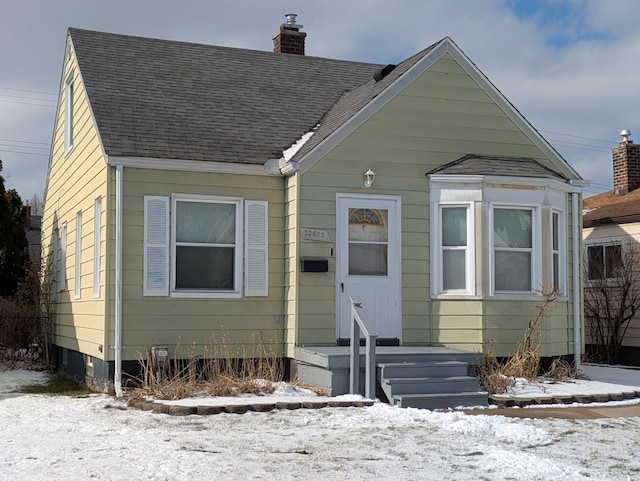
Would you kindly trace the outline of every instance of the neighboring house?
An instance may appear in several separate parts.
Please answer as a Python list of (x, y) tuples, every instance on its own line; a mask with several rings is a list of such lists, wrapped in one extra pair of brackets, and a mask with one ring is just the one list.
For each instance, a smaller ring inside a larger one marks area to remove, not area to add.
[[(583, 206), (583, 236), (585, 251), (585, 289), (589, 289), (591, 283), (605, 280), (614, 288), (618, 283), (620, 267), (628, 263), (640, 262), (640, 251), (637, 246), (640, 236), (640, 145), (629, 139), (630, 131), (623, 130), (621, 134), (624, 139), (612, 148), (613, 168), (613, 190), (584, 199)], [(630, 322), (623, 340), (620, 361), (627, 364), (640, 365), (640, 318), (637, 317)], [(587, 325), (585, 332), (587, 344), (591, 342), (590, 330)], [(628, 278), (636, 275), (628, 271), (624, 276)], [(633, 269), (628, 264), (626, 269)]]
[(448, 37), (394, 66), (343, 61), (292, 54), (304, 52), (305, 34), (290, 20), (274, 37), (275, 53), (135, 37), (72, 29), (68, 33), (43, 218), (43, 250), (55, 254), (56, 342), (59, 361), (68, 371), (119, 384), (122, 374), (137, 371), (137, 356), (149, 346), (186, 346), (201, 354), (216, 336), (254, 356), (258, 337), (274, 342), (280, 355), (292, 364), (299, 346), (337, 346), (349, 338), (351, 295), (359, 296), (382, 345), (443, 346), (477, 353), (490, 344), (497, 355), (508, 355), (521, 340), (540, 302), (540, 291), (558, 290), (558, 307), (547, 312), (541, 338), (541, 356), (571, 356), (581, 348), (580, 274), (581, 178)]

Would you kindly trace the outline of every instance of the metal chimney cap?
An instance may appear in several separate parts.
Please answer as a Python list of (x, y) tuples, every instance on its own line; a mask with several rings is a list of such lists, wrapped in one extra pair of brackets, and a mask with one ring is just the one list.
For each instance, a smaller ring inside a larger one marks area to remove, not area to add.
[(300, 25), (296, 24), (296, 22), (297, 14), (289, 13), (290, 14), (285, 14), (285, 19), (286, 19), (285, 23), (285, 27), (288, 28), (298, 28), (298, 29), (303, 27), (303, 25)]
[(631, 134), (631, 131), (627, 129), (623, 129), (620, 133), (621, 136), (625, 142), (629, 141), (629, 138)]

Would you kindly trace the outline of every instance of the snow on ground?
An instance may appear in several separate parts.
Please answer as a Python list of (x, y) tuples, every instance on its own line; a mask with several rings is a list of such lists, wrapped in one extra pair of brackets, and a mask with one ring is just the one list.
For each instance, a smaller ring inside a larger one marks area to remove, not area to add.
[[(0, 372), (0, 478), (10, 480), (194, 480), (209, 479), (232, 480), (450, 480), (640, 480), (640, 460), (636, 455), (636, 447), (640, 442), (640, 418), (580, 420), (548, 419), (523, 419), (399, 408), (380, 403), (364, 408), (327, 408), (315, 410), (275, 410), (267, 413), (223, 414), (208, 416), (170, 416), (126, 408), (122, 402), (103, 394), (95, 394), (83, 397), (53, 397), (12, 392), (21, 384), (46, 381), (46, 374), (19, 370)], [(300, 394), (284, 390), (277, 394), (281, 397)]]

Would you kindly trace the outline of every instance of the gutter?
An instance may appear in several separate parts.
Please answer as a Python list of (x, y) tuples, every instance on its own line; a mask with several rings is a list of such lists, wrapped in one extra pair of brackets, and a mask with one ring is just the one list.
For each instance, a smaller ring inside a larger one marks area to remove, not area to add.
[(115, 252), (116, 256), (115, 265), (115, 332), (114, 339), (115, 361), (114, 386), (117, 397), (123, 398), (122, 381), (122, 281), (122, 257), (123, 237), (122, 233), (123, 219), (123, 165), (117, 163), (116, 168), (116, 239)]
[(573, 320), (574, 342), (574, 365), (577, 371), (580, 368), (581, 346), (582, 337), (581, 332), (581, 302), (580, 279), (581, 275), (580, 268), (580, 248), (581, 240), (579, 227), (578, 202), (578, 193), (572, 193), (572, 221), (573, 253)]

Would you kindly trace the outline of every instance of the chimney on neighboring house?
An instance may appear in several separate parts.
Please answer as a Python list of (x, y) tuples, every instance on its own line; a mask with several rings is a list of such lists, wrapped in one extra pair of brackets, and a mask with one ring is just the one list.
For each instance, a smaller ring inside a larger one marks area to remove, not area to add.
[(31, 226), (31, 207), (28, 203), (24, 206), (25, 210), (25, 228), (30, 230)]
[(296, 24), (296, 20), (297, 14), (285, 14), (285, 23), (280, 25), (279, 32), (273, 35), (274, 52), (291, 54), (304, 55), (305, 53), (305, 39), (307, 34), (299, 30), (304, 26)]
[(640, 144), (635, 144), (629, 138), (631, 132), (625, 129), (621, 131), (622, 140), (616, 146), (612, 148), (613, 166), (613, 179), (614, 195), (624, 195), (640, 187)]

